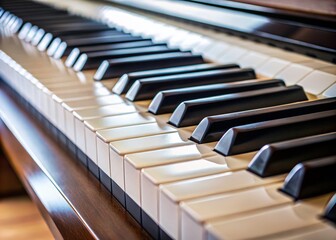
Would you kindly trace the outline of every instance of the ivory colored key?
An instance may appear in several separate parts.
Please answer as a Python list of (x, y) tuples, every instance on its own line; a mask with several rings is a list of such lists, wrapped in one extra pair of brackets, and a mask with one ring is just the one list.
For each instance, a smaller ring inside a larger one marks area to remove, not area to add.
[(129, 139), (148, 136), (166, 133), (174, 132), (178, 131), (176, 129), (165, 124), (161, 124), (161, 123), (156, 122), (154, 123), (149, 123), (131, 126), (120, 127), (116, 128), (110, 129), (99, 130), (96, 132), (98, 137), (105, 142), (106, 142), (106, 147), (108, 150), (108, 143), (111, 142), (120, 140)]
[[(189, 133), (178, 131), (180, 132), (169, 133), (137, 138), (133, 139), (129, 139), (111, 142), (109, 152), (104, 148), (101, 149), (99, 140), (97, 143), (98, 155), (98, 160), (101, 167), (104, 172), (110, 176), (113, 181), (113, 193), (119, 200), (123, 204), (125, 204), (124, 193), (124, 159), (125, 155), (133, 153), (142, 152), (161, 149), (165, 148), (181, 146), (193, 144), (192, 142), (188, 140)], [(101, 146), (105, 146), (104, 142)]]
[(104, 87), (99, 87), (101, 88), (91, 88), (85, 89), (75, 92), (74, 93), (70, 91), (61, 93), (53, 94), (51, 98), (47, 95), (49, 111), (49, 115), (52, 122), (56, 125), (57, 125), (57, 110), (65, 100), (76, 99), (83, 99), (89, 98), (93, 96), (103, 96), (110, 95), (110, 91), (108, 90)]
[(66, 127), (68, 123), (68, 121), (66, 121), (66, 112), (72, 112), (76, 110), (79, 110), (87, 108), (92, 108), (94, 107), (110, 105), (124, 103), (124, 100), (118, 96), (110, 94), (111, 95), (100, 96), (96, 97), (92, 96), (90, 98), (78, 99), (73, 99), (64, 101), (59, 105), (57, 105), (57, 110), (58, 126), (65, 134), (66, 130)]
[(126, 203), (126, 207), (135, 218), (140, 222), (141, 218), (140, 210), (141, 204), (141, 170), (145, 168), (186, 161), (203, 158), (205, 157), (214, 156), (216, 153), (212, 151), (211, 145), (199, 145), (193, 144), (191, 145), (182, 146), (144, 152), (129, 154), (125, 155), (124, 172), (125, 170), (125, 183)]
[(79, 110), (77, 110), (72, 113), (74, 117), (74, 126), (68, 125), (69, 127), (70, 128), (74, 131), (75, 139), (74, 143), (78, 146), (80, 150), (84, 152), (86, 148), (85, 145), (85, 128), (84, 121), (90, 119), (108, 116), (118, 115), (130, 113), (137, 112), (137, 110), (135, 106), (126, 103), (122, 103), (120, 104), (108, 105), (99, 107)]
[(292, 203), (292, 200), (277, 190), (281, 186), (280, 182), (269, 186), (265, 186), (229, 193), (214, 195), (181, 202), (181, 216), (180, 221), (174, 223), (168, 219), (162, 219), (160, 223), (163, 229), (168, 233), (173, 226), (179, 233), (178, 238), (184, 240), (190, 239), (197, 240), (201, 240), (205, 239), (206, 232), (204, 226), (208, 222), (221, 218), (222, 219), (242, 216), (249, 213), (279, 206)]
[[(272, 239), (279, 238), (289, 233), (297, 231), (300, 232), (306, 228), (314, 227), (314, 225), (322, 223), (318, 216), (322, 211), (330, 195), (326, 195), (315, 199), (308, 200), (292, 205), (287, 205), (281, 206), (253, 214), (248, 215), (245, 217), (219, 220), (207, 223), (206, 230), (208, 231), (206, 239), (245, 239), (250, 238), (259, 239), (263, 238)], [(259, 230), (263, 228), (263, 232)]]
[(270, 58), (261, 66), (257, 68), (258, 73), (264, 76), (269, 77), (273, 77), (279, 73), (282, 70), (289, 66), (291, 62), (287, 61), (283, 59), (275, 58)]
[(314, 61), (307, 61), (309, 62), (299, 63), (293, 63), (289, 65), (278, 73), (275, 77), (279, 78), (284, 79), (287, 85), (292, 85), (296, 84), (306, 76), (319, 67), (319, 64)]
[(327, 97), (325, 98), (332, 97), (336, 97), (336, 83), (334, 84), (327, 89), (323, 94), (323, 97)]
[[(169, 164), (168, 165), (152, 167), (148, 168), (144, 168), (141, 173), (141, 193), (142, 203), (147, 204), (151, 201), (157, 208), (159, 207), (156, 202), (157, 198), (153, 196), (159, 196), (159, 186), (163, 184), (201, 177), (211, 175), (227, 172), (237, 171), (246, 168), (251, 158), (251, 154), (246, 154), (245, 156), (241, 156), (230, 158), (224, 158), (219, 155), (212, 156), (200, 159), (177, 163)], [(169, 221), (174, 223), (176, 219), (172, 219), (170, 216)], [(146, 194), (151, 193), (150, 196)], [(165, 220), (166, 224), (168, 219)], [(161, 222), (159, 221), (159, 222), (161, 226)]]
[(110, 92), (105, 88), (101, 86), (85, 85), (77, 84), (77, 91), (73, 93), (73, 90), (67, 89), (56, 89), (52, 91), (47, 88), (41, 83), (37, 82), (36, 84), (37, 88), (37, 93), (38, 97), (41, 102), (43, 110), (53, 123), (56, 124), (56, 101), (61, 101), (62, 97), (63, 99), (74, 98), (78, 98), (83, 96), (94, 95), (100, 96), (101, 95), (106, 95)]
[(308, 228), (301, 229), (303, 230), (301, 231), (297, 231), (293, 233), (283, 234), (282, 237), (288, 240), (314, 240), (319, 239), (330, 240), (334, 240), (336, 236), (336, 230), (334, 226), (330, 224), (321, 222), (321, 223), (315, 225)]
[(170, 233), (173, 238), (177, 238), (179, 233), (178, 234), (177, 224), (181, 211), (180, 213), (179, 202), (222, 193), (227, 193), (258, 187), (283, 181), (285, 176), (281, 175), (274, 177), (262, 179), (249, 172), (242, 170), (243, 171), (229, 172), (203, 177), (166, 184), (161, 185), (159, 188), (159, 195), (153, 195), (157, 190), (152, 183), (148, 181), (144, 182), (142, 186), (144, 190), (142, 197), (142, 207), (148, 216), (152, 218), (154, 222), (159, 223), (159, 219), (171, 219), (172, 223), (167, 231)]
[(120, 115), (97, 118), (86, 120), (84, 121), (85, 127), (85, 144), (86, 148), (85, 152), (90, 159), (99, 165), (97, 158), (97, 137), (96, 133), (98, 130), (107, 129), (117, 128), (127, 126), (137, 125), (149, 123), (155, 123), (156, 119), (148, 114), (144, 113), (136, 112), (137, 113), (132, 113)]
[(307, 92), (317, 96), (321, 94), (336, 82), (336, 76), (332, 74), (318, 70), (316, 70), (311, 73), (302, 79), (298, 84), (302, 86)]
[[(177, 132), (176, 129), (160, 123), (156, 122), (151, 122), (153, 123), (148, 123), (136, 125), (135, 123), (130, 126), (121, 126), (121, 127), (105, 129), (96, 131), (96, 136), (97, 134), (96, 141), (99, 151), (109, 152), (109, 143), (111, 142), (129, 139), (134, 139), (148, 136), (152, 136), (161, 134)], [(97, 156), (95, 164), (99, 166), (103, 160)]]

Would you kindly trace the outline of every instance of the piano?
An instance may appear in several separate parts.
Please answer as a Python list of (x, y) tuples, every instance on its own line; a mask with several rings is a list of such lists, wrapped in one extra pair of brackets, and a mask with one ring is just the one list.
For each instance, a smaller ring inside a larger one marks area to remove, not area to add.
[(336, 76), (335, 13), (312, 15), (303, 11), (295, 15), (290, 11), (226, 1), (134, 1), (130, 0), (94, 1), (47, 1), (1, 0), (0, 5), (1, 46), (0, 55), (1, 89), (0, 93), (1, 145), (31, 196), (38, 205), (55, 237), (61, 239), (302, 239), (335, 239), (336, 201)]

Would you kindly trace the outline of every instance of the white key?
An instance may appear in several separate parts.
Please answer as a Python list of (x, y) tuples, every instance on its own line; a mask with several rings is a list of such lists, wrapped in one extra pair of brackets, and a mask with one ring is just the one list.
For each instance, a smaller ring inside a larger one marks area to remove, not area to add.
[(33, 39), (36, 34), (38, 30), (38, 28), (35, 24), (29, 31), (27, 35), (24, 40), (29, 43)]
[[(64, 115), (64, 130), (65, 130), (64, 134), (75, 143), (74, 117), (73, 114), (74, 109), (66, 105), (62, 105), (64, 101), (84, 100), (88, 100), (96, 97), (105, 96), (109, 96), (110, 92), (106, 89), (102, 88), (101, 87), (99, 91), (98, 89), (95, 93), (89, 92), (82, 93), (83, 97), (78, 96), (78, 95), (73, 98), (67, 98), (70, 96), (64, 96), (64, 95), (61, 97), (66, 97), (62, 99), (54, 95), (53, 98), (53, 102), (55, 110), (56, 109), (62, 109), (59, 113)], [(94, 106), (92, 107), (87, 107), (90, 108), (94, 108)]]
[(167, 40), (169, 40), (173, 35), (174, 37), (175, 32), (179, 30), (175, 27), (169, 26), (170, 27), (166, 26), (165, 26), (159, 34), (153, 37), (153, 42), (167, 42)]
[[(107, 116), (112, 116), (125, 114), (135, 112), (137, 112), (137, 109), (132, 105), (124, 103), (120, 104), (117, 104), (104, 106), (100, 107), (92, 108), (87, 109), (77, 110), (73, 112), (74, 120), (75, 138), (75, 142), (78, 148), (85, 153), (86, 146), (85, 145), (85, 128), (84, 121), (90, 119), (102, 117)], [(70, 125), (69, 123), (69, 127), (71, 127)]]
[(240, 66), (246, 68), (244, 67), (256, 68), (266, 62), (270, 57), (268, 55), (252, 51), (251, 51), (238, 60), (237, 62)]
[(198, 45), (202, 38), (202, 36), (198, 34), (193, 33), (189, 33), (189, 34), (186, 38), (186, 39), (181, 42), (179, 46), (182, 51), (191, 50), (196, 46)]
[(88, 120), (84, 121), (85, 127), (85, 133), (86, 149), (85, 153), (99, 166), (97, 158), (97, 146), (96, 131), (103, 129), (112, 128), (135, 125), (150, 123), (156, 122), (156, 119), (148, 114), (135, 112), (135, 113), (126, 114), (122, 115), (105, 117), (93, 119)]
[[(313, 226), (321, 221), (318, 216), (323, 210), (325, 202), (325, 196), (318, 198), (318, 202), (315, 198), (310, 204), (308, 199), (304, 203), (300, 202), (294, 205), (284, 206), (249, 215), (245, 217), (237, 218), (230, 220), (225, 219), (212, 222), (209, 223), (206, 227), (213, 239), (244, 239), (251, 238), (256, 239), (261, 238), (274, 239), (281, 236), (283, 233), (297, 230)], [(259, 230), (263, 228), (263, 232)]]
[(336, 75), (335, 75), (317, 70), (316, 70), (311, 73), (302, 79), (298, 84), (302, 86), (305, 90), (307, 92), (312, 94), (316, 96), (321, 94), (332, 85), (336, 82)]
[[(155, 122), (154, 123), (150, 123), (121, 127), (102, 130), (98, 130), (96, 133), (97, 135), (97, 147), (98, 151), (97, 158), (97, 166), (104, 165), (105, 159), (102, 159), (102, 155), (99, 152), (102, 151), (107, 154), (109, 150), (109, 143), (112, 142), (129, 139), (134, 139), (149, 136), (175, 132), (177, 131), (176, 129), (166, 125), (159, 124)], [(123, 173), (117, 173), (115, 174), (121, 174), (123, 177)], [(112, 179), (113, 177), (113, 171), (112, 173)], [(120, 163), (117, 164), (120, 165)]]
[(189, 145), (183, 146), (144, 152), (125, 155), (125, 191), (132, 199), (138, 206), (141, 206), (141, 179), (140, 177), (141, 173), (141, 169), (156, 166), (173, 163), (182, 162), (195, 159), (199, 159), (203, 157), (207, 157), (216, 155), (214, 151), (212, 151), (213, 148), (204, 145), (191, 144), (193, 145)]
[[(158, 208), (158, 203), (154, 201), (153, 196), (159, 196), (159, 186), (163, 184), (210, 175), (238, 170), (246, 168), (251, 158), (251, 156), (241, 159), (234, 158), (234, 159), (219, 155), (201, 159), (155, 167), (145, 168), (142, 170), (141, 179), (142, 187), (141, 185), (143, 209), (146, 211), (146, 207), (148, 203), (151, 203), (153, 208)], [(166, 232), (170, 233), (172, 229), (178, 228), (178, 219), (167, 218), (166, 212), (159, 213), (159, 224)], [(143, 194), (143, 192), (151, 192), (151, 195)], [(173, 238), (175, 238), (174, 234)]]
[(227, 52), (230, 46), (230, 45), (219, 41), (215, 41), (208, 47), (210, 48), (205, 49), (202, 53), (203, 56), (208, 59), (212, 61), (216, 61), (221, 58), (222, 55), (225, 55), (225, 52)]
[(293, 85), (300, 81), (303, 78), (313, 71), (313, 69), (307, 66), (305, 66), (301, 64), (291, 64), (277, 74), (275, 77), (276, 78), (282, 79), (285, 81), (286, 85)]
[(256, 68), (256, 71), (260, 74), (267, 77), (273, 77), (290, 64), (290, 62), (277, 58), (271, 58), (265, 63), (259, 67)]
[(109, 95), (102, 96), (87, 98), (88, 99), (72, 100), (65, 101), (60, 105), (58, 105), (59, 112), (57, 116), (58, 118), (59, 128), (65, 132), (66, 132), (66, 130), (65, 111), (69, 111), (71, 112), (75, 110), (79, 110), (82, 109), (95, 107), (99, 106), (103, 106), (117, 104), (123, 103), (124, 101), (119, 95)]
[(225, 194), (215, 195), (208, 197), (200, 198), (195, 200), (187, 201), (181, 203), (181, 223), (180, 221), (181, 232), (180, 239), (189, 239), (200, 240), (205, 239), (205, 234), (204, 224), (212, 220), (215, 220), (219, 218), (223, 218), (236, 217), (254, 211), (262, 210), (265, 208), (269, 208), (285, 204), (286, 203), (292, 203), (292, 199), (277, 191), (283, 185), (281, 184), (276, 184), (266, 187), (261, 187)]
[(150, 182), (142, 180), (144, 192), (142, 196), (152, 196), (152, 198), (141, 199), (143, 208), (150, 217), (158, 222), (159, 217), (163, 219), (168, 213), (171, 219), (173, 219), (169, 225), (169, 233), (174, 238), (179, 236), (178, 228), (178, 224), (173, 224), (173, 221), (178, 222), (180, 212), (179, 203), (182, 201), (213, 195), (213, 194), (226, 193), (265, 185), (283, 181), (285, 176), (283, 175), (262, 179), (253, 174), (243, 170), (242, 171), (230, 172), (203, 177), (166, 184), (161, 185), (159, 191), (159, 195), (152, 195), (159, 190)]
[(114, 141), (117, 141), (127, 139), (142, 137), (160, 134), (167, 133), (175, 132), (178, 130), (177, 129), (165, 124), (161, 124), (156, 122), (154, 123), (149, 123), (137, 125), (129, 126), (100, 130), (97, 131), (97, 136), (107, 143)]
[(179, 47), (180, 43), (184, 41), (189, 35), (190, 33), (187, 31), (183, 30), (179, 30), (174, 32), (176, 33), (167, 41), (168, 45), (169, 46), (173, 48)]
[(84, 99), (91, 98), (95, 96), (103, 96), (110, 95), (110, 91), (103, 87), (81, 86), (83, 87), (79, 88), (74, 94), (70, 89), (70, 91), (66, 91), (62, 90), (59, 92), (54, 91), (52, 97), (48, 97), (49, 101), (49, 114), (53, 124), (58, 127), (57, 116), (58, 111), (56, 110), (59, 108), (63, 108), (62, 103), (71, 99)]
[(41, 27), (36, 33), (34, 37), (31, 42), (32, 45), (34, 46), (38, 45), (38, 44), (42, 38), (45, 33), (45, 32)]
[(21, 29), (18, 35), (18, 36), (20, 39), (24, 39), (27, 35), (29, 31), (32, 26), (32, 24), (28, 22), (29, 23), (25, 23), (23, 27)]
[(321, 222), (322, 223), (316, 224), (314, 225), (309, 228), (305, 228), (298, 232), (297, 231), (293, 234), (289, 233), (282, 237), (285, 239), (290, 240), (314, 240), (319, 239), (330, 240), (334, 240), (336, 237), (336, 231), (335, 227), (330, 224)]
[(194, 144), (193, 142), (188, 140), (189, 134), (179, 131), (181, 132), (177, 132), (157, 135), (132, 139), (123, 140), (110, 143), (110, 153), (109, 158), (100, 157), (99, 141), (98, 144), (98, 158), (103, 160), (102, 164), (107, 167), (107, 166), (111, 167), (111, 174), (112, 178), (118, 185), (121, 189), (125, 190), (124, 183), (124, 156), (131, 153), (142, 152), (160, 149), (181, 146), (190, 144)]
[(244, 48), (236, 46), (232, 46), (234, 47), (230, 47), (225, 53), (220, 55), (217, 60), (220, 63), (226, 64), (227, 63), (237, 62), (239, 58), (243, 57), (244, 55), (248, 53), (248, 50)]
[(334, 84), (327, 89), (323, 94), (324, 97), (336, 97), (336, 83)]
[(214, 43), (215, 41), (207, 37), (202, 37), (204, 38), (201, 38), (199, 42), (191, 49), (193, 53), (197, 54), (205, 52), (207, 49), (211, 49), (210, 48)]
[(47, 33), (42, 39), (38, 45), (37, 48), (40, 51), (46, 51), (48, 46), (49, 46), (49, 44), (52, 40), (53, 39), (53, 35), (51, 33)]

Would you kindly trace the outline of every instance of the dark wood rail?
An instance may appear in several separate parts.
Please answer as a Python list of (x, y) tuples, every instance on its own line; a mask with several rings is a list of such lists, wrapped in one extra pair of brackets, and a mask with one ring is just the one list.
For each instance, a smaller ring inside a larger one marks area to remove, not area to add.
[(40, 122), (31, 115), (18, 96), (11, 91), (7, 86), (0, 82), (0, 142), (4, 152), (33, 200), (37, 204), (56, 239), (145, 239), (149, 238), (139, 225), (84, 166), (73, 158), (42, 126)]

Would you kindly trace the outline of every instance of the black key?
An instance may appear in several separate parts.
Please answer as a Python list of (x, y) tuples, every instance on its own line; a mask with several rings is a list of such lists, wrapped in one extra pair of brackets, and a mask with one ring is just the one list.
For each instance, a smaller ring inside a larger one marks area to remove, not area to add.
[(53, 34), (54, 38), (56, 36), (61, 38), (62, 41), (68, 42), (75, 42), (78, 38), (81, 42), (83, 38), (84, 39), (101, 38), (106, 38), (112, 37), (114, 38), (126, 36), (129, 37), (133, 37), (128, 33), (124, 33), (117, 30), (110, 28), (112, 29), (106, 30), (101, 30), (87, 32), (85, 31), (77, 32), (76, 34), (72, 34), (68, 32), (60, 32), (56, 34)]
[[(70, 29), (66, 30), (59, 31), (55, 33), (50, 33), (50, 32), (45, 34), (38, 47), (39, 51), (44, 51), (50, 46), (54, 44), (55, 45), (50, 52), (53, 51), (54, 53), (61, 42), (61, 38), (66, 38), (69, 36), (73, 36), (74, 32), (76, 36), (80, 37), (91, 36), (101, 32), (107, 32), (111, 31), (116, 33), (112, 35), (115, 35), (120, 33), (120, 32), (115, 30), (112, 28), (110, 28), (106, 30), (102, 30), (91, 28), (87, 29), (82, 29), (78, 31), (68, 30)], [(50, 57), (53, 54), (49, 53)]]
[(281, 86), (285, 86), (285, 83), (281, 80), (267, 80), (263, 81), (259, 80), (249, 80), (236, 82), (232, 83), (214, 84), (201, 86), (182, 88), (171, 90), (165, 90), (158, 93), (154, 98), (149, 106), (148, 111), (154, 114), (160, 114), (172, 112), (181, 102), (195, 99), (208, 97), (241, 92), (261, 89), (274, 87)]
[(239, 68), (239, 66), (235, 64), (224, 64), (226, 65), (218, 64), (199, 64), (197, 65), (184, 66), (180, 67), (166, 68), (156, 70), (152, 70), (137, 72), (128, 73), (123, 75), (116, 84), (112, 90), (115, 93), (119, 94), (123, 94), (127, 92), (135, 81), (141, 79), (145, 78), (149, 78), (161, 76), (165, 76), (177, 74), (196, 72), (200, 72), (204, 71), (224, 69), (235, 68)]
[(178, 53), (154, 54), (155, 55), (140, 56), (110, 60), (106, 60), (102, 62), (94, 76), (94, 80), (101, 80), (115, 77), (119, 77), (124, 74), (127, 73), (146, 70), (163, 68), (196, 64), (205, 63), (201, 55), (194, 55), (188, 52), (180, 52)]
[(321, 112), (292, 117), (285, 118), (238, 126), (230, 129), (226, 132), (217, 144), (215, 148), (216, 151), (225, 155), (231, 155), (249, 152), (257, 150), (267, 144), (287, 140), (336, 131), (336, 110), (331, 110), (329, 111)]
[(296, 200), (313, 197), (336, 191), (336, 156), (332, 156), (330, 157), (317, 159), (310, 161), (298, 164), (289, 174), (286, 178), (284, 185), (281, 190), (283, 192), (291, 196)]
[(93, 25), (97, 26), (97, 23), (90, 20), (84, 19), (69, 15), (60, 15), (60, 16), (52, 18), (49, 17), (51, 16), (41, 16), (37, 19), (33, 19), (28, 21), (26, 21), (26, 23), (28, 22), (32, 24), (32, 25), (36, 25), (40, 28), (42, 28), (47, 31), (49, 31), (58, 26), (64, 27), (65, 26), (70, 26), (73, 24), (75, 24), (74, 28), (81, 24)]
[(137, 80), (126, 94), (126, 98), (132, 101), (142, 100), (149, 99), (153, 98), (158, 92), (164, 90), (181, 88), (186, 87), (196, 86), (208, 84), (233, 82), (250, 79), (255, 79), (256, 77), (254, 70), (249, 68), (243, 69), (237, 69), (233, 69), (213, 70), (209, 71), (197, 72), (158, 77)]
[[(47, 55), (52, 56), (58, 51), (58, 58), (64, 55), (68, 55), (74, 47), (95, 45), (99, 45), (117, 43), (124, 42), (121, 40), (125, 40), (130, 38), (129, 34), (124, 37), (119, 38), (118, 35), (114, 35), (109, 38), (108, 37), (88, 38), (83, 39), (79, 40), (80, 39), (74, 39), (73, 41), (69, 40), (64, 42), (58, 37), (53, 40), (53, 34), (49, 33), (45, 35), (42, 41), (45, 49), (48, 47)], [(94, 28), (79, 28), (76, 30), (69, 29), (71, 34), (78, 33), (85, 33), (103, 31), (107, 30), (112, 28), (98, 28), (92, 27)], [(40, 47), (41, 52), (43, 47)], [(50, 44), (50, 39), (52, 41)], [(67, 32), (64, 30), (63, 28), (64, 32)]]
[[(96, 31), (100, 30), (101, 31), (108, 30), (112, 29), (106, 25), (96, 22), (90, 21), (85, 21), (85, 20), (81, 22), (67, 23), (56, 23), (48, 25), (46, 25), (46, 29), (45, 30), (49, 32), (55, 32), (68, 30), (72, 30), (75, 32), (71, 33), (74, 35), (76, 31), (90, 29), (95, 29)], [(44, 24), (36, 24), (39, 25), (40, 27), (44, 27)]]
[[(40, 20), (40, 23), (45, 20), (49, 20), (58, 18), (59, 17), (66, 17), (70, 15), (65, 12), (56, 12), (48, 10), (41, 10), (39, 11), (34, 13), (24, 12), (13, 12), (15, 15), (23, 19), (24, 22), (28, 22), (39, 23)], [(24, 11), (26, 11), (25, 9)]]
[[(115, 35), (119, 35), (123, 34), (118, 31), (113, 29), (109, 29), (111, 30), (107, 30), (92, 32), (80, 32), (76, 34), (76, 38), (93, 37), (111, 36)], [(38, 43), (42, 40), (42, 37), (45, 37), (45, 30), (41, 28), (37, 31), (43, 33), (40, 37), (40, 39)], [(72, 35), (64, 35), (66, 36), (62, 36), (62, 40), (70, 38), (74, 38), (74, 36)], [(36, 40), (34, 45), (37, 45)], [(33, 37), (36, 38), (37, 36)], [(51, 40), (50, 38), (49, 43)], [(35, 34), (38, 35), (38, 34), (39, 33)], [(54, 34), (53, 37), (55, 37)], [(33, 41), (32, 42), (33, 44)]]
[(107, 30), (88, 31), (90, 32), (88, 32), (84, 31), (76, 33), (75, 35), (70, 33), (66, 31), (64, 32), (52, 33), (54, 37), (60, 37), (63, 41), (71, 39), (87, 38), (94, 37), (114, 36), (117, 35), (124, 36), (122, 35), (129, 36), (131, 35), (129, 34), (124, 33), (112, 28), (111, 28)]
[(184, 127), (198, 124), (203, 118), (208, 116), (247, 110), (278, 105), (288, 103), (299, 101), (307, 100), (306, 96), (302, 88), (298, 86), (292, 86), (287, 88), (281, 87), (270, 88), (239, 93), (229, 94), (220, 96), (204, 98), (186, 101), (180, 104), (175, 110), (170, 118), (169, 123), (177, 127)]
[(312, 101), (296, 103), (288, 105), (284, 105), (246, 111), (206, 117), (206, 118), (202, 120), (192, 134), (191, 139), (198, 143), (204, 143), (208, 142), (217, 141), (221, 138), (226, 131), (235, 126), (243, 125), (258, 122), (294, 116), (311, 113), (324, 111), (336, 109), (336, 98), (328, 98), (326, 99)]
[(325, 210), (324, 217), (324, 218), (329, 219), (327, 220), (334, 222), (332, 223), (336, 224), (336, 194), (334, 194), (333, 197), (329, 201)]
[(249, 165), (248, 170), (262, 177), (266, 177), (289, 172), (296, 164), (317, 158), (328, 157), (326, 156), (336, 155), (336, 133), (335, 132), (327, 134), (318, 135), (275, 143), (264, 146), (255, 156)]
[(54, 58), (58, 59), (64, 56), (68, 56), (73, 49), (73, 48), (83, 46), (90, 46), (115, 43), (134, 42), (143, 40), (143, 38), (139, 37), (120, 35), (115, 35), (111, 36), (95, 37), (88, 38), (74, 39), (63, 41), (58, 47), (56, 51), (53, 56)]
[(130, 42), (125, 43), (109, 44), (104, 45), (90, 46), (74, 48), (69, 55), (65, 63), (66, 67), (72, 67), (77, 60), (79, 56), (83, 53), (111, 50), (120, 49), (128, 49), (140, 47), (151, 46), (166, 46), (166, 44), (162, 43), (155, 44), (150, 40), (142, 40), (144, 41)]
[(95, 52), (87, 53), (83, 53), (76, 62), (74, 66), (74, 71), (82, 71), (82, 70), (98, 68), (102, 61), (108, 59), (112, 59), (129, 57), (136, 56), (141, 56), (153, 54), (165, 53), (176, 52), (180, 52), (180, 50), (176, 48), (175, 49), (169, 48), (166, 46), (148, 46), (150, 47), (134, 48), (130, 49), (112, 50)]

